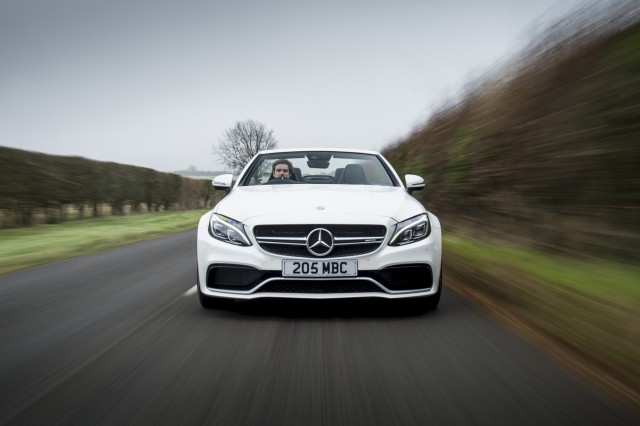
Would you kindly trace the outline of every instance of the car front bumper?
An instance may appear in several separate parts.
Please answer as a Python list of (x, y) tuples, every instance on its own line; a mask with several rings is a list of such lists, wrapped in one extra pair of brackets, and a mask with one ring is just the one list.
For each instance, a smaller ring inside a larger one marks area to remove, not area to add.
[[(278, 298), (321, 299), (356, 298), (375, 298), (398, 299), (430, 296), (438, 293), (441, 262), (441, 231), (438, 222), (427, 238), (404, 246), (388, 246), (389, 234), (384, 242), (376, 251), (366, 255), (330, 259), (335, 262), (344, 259), (357, 259), (358, 271), (355, 277), (306, 278), (296, 277), (286, 277), (282, 276), (283, 260), (293, 258), (265, 252), (255, 243), (251, 246), (238, 246), (219, 241), (207, 233), (208, 221), (203, 218), (200, 223), (197, 245), (198, 269), (197, 285), (202, 295), (213, 297), (240, 299)], [(306, 258), (300, 260), (323, 260)]]

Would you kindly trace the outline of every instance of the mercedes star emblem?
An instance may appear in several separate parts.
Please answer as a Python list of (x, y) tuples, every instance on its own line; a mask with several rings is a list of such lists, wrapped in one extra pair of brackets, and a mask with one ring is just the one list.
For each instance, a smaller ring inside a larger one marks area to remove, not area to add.
[(322, 228), (317, 228), (308, 233), (306, 244), (308, 251), (312, 254), (316, 256), (324, 256), (328, 254), (332, 251), (334, 243), (333, 240), (333, 236), (329, 230)]

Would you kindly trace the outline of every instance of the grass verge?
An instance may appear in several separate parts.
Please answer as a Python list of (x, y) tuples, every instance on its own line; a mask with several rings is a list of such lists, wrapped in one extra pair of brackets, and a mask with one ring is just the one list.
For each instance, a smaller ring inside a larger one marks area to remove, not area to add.
[(118, 216), (71, 221), (53, 225), (43, 225), (32, 227), (0, 230), (0, 275), (39, 265), (99, 251), (134, 242), (196, 228), (200, 217), (205, 211), (163, 212), (124, 216)]
[(640, 306), (639, 267), (596, 259), (583, 260), (569, 259), (495, 242), (483, 242), (459, 236), (451, 236), (444, 240), (445, 274), (454, 289), (480, 301), (536, 340), (549, 348), (574, 367), (608, 389), (613, 391), (636, 410), (640, 411)]

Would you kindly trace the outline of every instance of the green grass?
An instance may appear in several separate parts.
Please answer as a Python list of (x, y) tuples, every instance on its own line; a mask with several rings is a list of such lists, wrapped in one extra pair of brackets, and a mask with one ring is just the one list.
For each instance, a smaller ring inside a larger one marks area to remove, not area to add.
[(134, 242), (196, 228), (200, 217), (206, 211), (187, 211), (185, 212), (164, 212), (124, 216), (118, 216), (71, 221), (60, 224), (0, 230), (0, 274), (4, 274), (22, 269), (99, 251)]
[(584, 359), (625, 383), (632, 389), (640, 389), (640, 267), (593, 258), (567, 258), (517, 246), (511, 246), (504, 243), (474, 240), (464, 236), (448, 236), (444, 242), (445, 274), (483, 294), (547, 335), (551, 336)]
[(625, 302), (633, 300), (640, 301), (640, 267), (594, 258), (588, 259), (571, 259), (553, 255), (526, 248), (497, 243), (488, 243), (466, 238), (452, 236), (445, 238), (446, 247), (453, 249), (457, 252), (480, 262), (489, 262), (494, 265), (505, 264), (516, 268), (537, 279), (574, 290), (587, 293), (597, 297)]

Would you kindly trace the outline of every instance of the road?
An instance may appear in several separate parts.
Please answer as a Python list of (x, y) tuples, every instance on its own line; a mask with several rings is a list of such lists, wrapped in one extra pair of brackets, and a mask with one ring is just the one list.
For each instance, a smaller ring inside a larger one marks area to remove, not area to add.
[(387, 302), (324, 301), (316, 303), (269, 301), (239, 303), (232, 309), (217, 311), (202, 310), (193, 289), (195, 281), (195, 231), (189, 231), (0, 277), (0, 424), (93, 425), (157, 424), (284, 425), (624, 425), (639, 424), (637, 417), (473, 304), (445, 289), (439, 309), (424, 315), (414, 315), (390, 308)]

